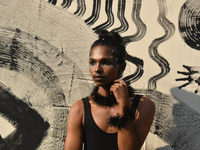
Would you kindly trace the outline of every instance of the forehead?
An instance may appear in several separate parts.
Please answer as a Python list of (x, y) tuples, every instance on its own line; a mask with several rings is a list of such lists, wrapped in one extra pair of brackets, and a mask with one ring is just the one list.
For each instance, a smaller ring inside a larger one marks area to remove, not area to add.
[(94, 48), (93, 46), (90, 57), (95, 58), (97, 58), (102, 57), (100, 58), (109, 57), (110, 58), (112, 54), (111, 53), (109, 50), (109, 47), (105, 46), (95, 46)]

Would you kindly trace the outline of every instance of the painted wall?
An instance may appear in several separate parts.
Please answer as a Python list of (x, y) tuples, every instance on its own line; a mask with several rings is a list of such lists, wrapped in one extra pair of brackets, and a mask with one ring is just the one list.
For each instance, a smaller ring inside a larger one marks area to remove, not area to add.
[(63, 149), (67, 125), (67, 115), (71, 105), (77, 100), (88, 95), (93, 85), (88, 68), (88, 57), (90, 46), (97, 37), (95, 32), (101, 29), (113, 30), (119, 32), (123, 38), (126, 46), (127, 54), (126, 58), (127, 62), (127, 66), (123, 78), (139, 93), (145, 95), (153, 100), (156, 105), (156, 112), (153, 124), (150, 132), (143, 146), (142, 150), (169, 150), (173, 149), (188, 150), (197, 150), (200, 146), (200, 37), (200, 4), (199, 0), (118, 0), (79, 0), (75, 1), (69, 0), (25, 0), (0, 0), (0, 120), (0, 149), (19, 150), (26, 149), (30, 150), (34, 149), (47, 150)]

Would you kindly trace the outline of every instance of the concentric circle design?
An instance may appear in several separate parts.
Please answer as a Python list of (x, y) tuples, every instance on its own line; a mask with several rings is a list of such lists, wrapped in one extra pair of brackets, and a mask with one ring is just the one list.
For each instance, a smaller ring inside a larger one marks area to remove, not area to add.
[(179, 18), (179, 29), (181, 36), (187, 45), (194, 49), (199, 50), (200, 50), (200, 1), (198, 0), (187, 0), (181, 8)]
[(92, 88), (91, 80), (89, 74), (89, 70), (87, 66), (88, 62), (88, 57), (90, 46), (96, 37), (91, 29), (79, 18), (74, 18), (74, 15), (64, 10), (60, 10), (44, 1), (32, 0), (25, 1), (21, 0), (15, 1), (10, 0), (0, 3), (0, 13), (1, 17), (0, 28), (0, 116), (9, 121), (16, 129), (13, 133), (4, 138), (0, 138), (0, 148), (11, 149), (44, 149), (51, 150), (64, 148), (64, 142), (66, 134), (68, 112), (71, 105), (77, 100), (89, 94), (90, 88)]

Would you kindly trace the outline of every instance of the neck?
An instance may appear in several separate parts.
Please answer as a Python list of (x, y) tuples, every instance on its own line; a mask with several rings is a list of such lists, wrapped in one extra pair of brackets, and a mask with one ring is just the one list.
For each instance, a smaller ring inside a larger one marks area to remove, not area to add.
[[(91, 95), (94, 101), (95, 102), (100, 106), (108, 107), (112, 107), (113, 105), (117, 104), (117, 102), (114, 95), (112, 95), (114, 94), (110, 95), (110, 86), (109, 88), (105, 88), (100, 86), (99, 87), (97, 86), (95, 87), (94, 88), (91, 94)], [(129, 85), (128, 89), (129, 93), (129, 97), (132, 97), (133, 95), (133, 91), (134, 91)]]
[(105, 87), (99, 86), (98, 93), (103, 96), (107, 96), (110, 95), (110, 85), (109, 87)]
[(116, 104), (117, 104), (117, 102), (114, 95), (110, 95), (110, 93), (108, 89), (109, 89), (111, 88), (96, 87), (98, 86), (94, 87), (93, 91), (92, 91), (91, 95), (95, 103), (100, 106), (107, 107), (111, 107)]

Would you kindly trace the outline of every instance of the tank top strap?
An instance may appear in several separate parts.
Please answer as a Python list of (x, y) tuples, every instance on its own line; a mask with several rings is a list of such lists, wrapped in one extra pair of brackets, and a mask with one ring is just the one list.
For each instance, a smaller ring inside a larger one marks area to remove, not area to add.
[(82, 99), (84, 105), (84, 109), (87, 110), (89, 109), (87, 108), (90, 108), (89, 98), (87, 97), (83, 98)]
[(132, 108), (138, 109), (137, 108), (138, 106), (141, 98), (142, 98), (143, 95), (139, 95), (137, 94), (134, 99), (132, 104)]
[(91, 110), (91, 106), (89, 100), (89, 99), (87, 96), (86, 98), (82, 98), (82, 99), (84, 106), (85, 119), (84, 120), (84, 128), (87, 129), (88, 127), (89, 126), (94, 124), (92, 115)]

